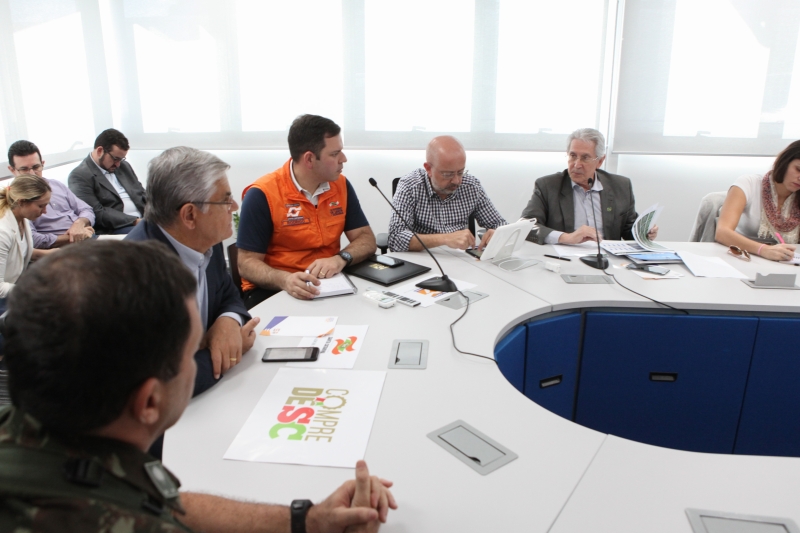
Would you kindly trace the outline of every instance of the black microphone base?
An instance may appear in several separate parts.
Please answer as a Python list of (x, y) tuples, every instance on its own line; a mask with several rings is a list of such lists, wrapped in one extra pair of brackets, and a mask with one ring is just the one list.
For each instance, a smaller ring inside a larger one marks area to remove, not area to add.
[(604, 270), (608, 268), (609, 264), (608, 259), (599, 255), (589, 255), (580, 257), (581, 261), (592, 268)]
[(429, 290), (445, 292), (456, 292), (458, 289), (455, 283), (445, 275), (441, 277), (433, 277), (416, 284), (417, 287)]

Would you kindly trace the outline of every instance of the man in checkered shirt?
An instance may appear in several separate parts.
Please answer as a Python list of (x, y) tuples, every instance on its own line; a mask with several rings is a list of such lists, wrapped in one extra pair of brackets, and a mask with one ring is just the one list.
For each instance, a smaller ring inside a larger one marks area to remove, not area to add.
[[(393, 205), (429, 248), (445, 245), (451, 248), (464, 250), (475, 246), (475, 239), (468, 227), (469, 215), (474, 215), (478, 224), (487, 230), (480, 244), (481, 250), (488, 244), (496, 228), (507, 223), (495, 208), (478, 179), (465, 170), (466, 154), (462, 144), (452, 136), (440, 136), (431, 140), (426, 151), (426, 161), (422, 167), (401, 178), (393, 198)], [(419, 251), (424, 248), (406, 227), (397, 215), (393, 212), (389, 227), (389, 247), (394, 251)]]

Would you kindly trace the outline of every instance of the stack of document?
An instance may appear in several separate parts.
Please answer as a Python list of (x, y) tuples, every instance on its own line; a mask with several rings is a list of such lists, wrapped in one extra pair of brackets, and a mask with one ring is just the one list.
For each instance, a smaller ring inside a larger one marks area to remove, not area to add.
[(628, 253), (626, 256), (632, 261), (637, 264), (675, 264), (683, 262), (680, 256), (678, 253), (672, 252), (657, 253), (655, 252), (649, 252), (645, 253)]
[(647, 252), (648, 250), (644, 248), (636, 242), (603, 240), (600, 244), (600, 247), (607, 252), (615, 256), (626, 255), (630, 253), (638, 253)]

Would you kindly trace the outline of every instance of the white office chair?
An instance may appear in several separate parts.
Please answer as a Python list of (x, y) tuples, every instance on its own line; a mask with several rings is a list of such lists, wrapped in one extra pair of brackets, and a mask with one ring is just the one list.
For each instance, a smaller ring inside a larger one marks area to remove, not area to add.
[(722, 192), (713, 192), (708, 194), (702, 198), (696, 219), (689, 237), (689, 242), (714, 242), (717, 222), (721, 208), (728, 193), (724, 191)]

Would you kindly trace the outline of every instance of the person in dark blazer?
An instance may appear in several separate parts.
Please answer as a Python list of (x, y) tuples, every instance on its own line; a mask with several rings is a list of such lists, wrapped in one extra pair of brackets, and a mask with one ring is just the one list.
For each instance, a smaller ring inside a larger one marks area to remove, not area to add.
[[(637, 216), (632, 185), (629, 178), (609, 173), (600, 169), (605, 159), (605, 141), (603, 135), (595, 129), (587, 128), (577, 130), (568, 137), (567, 168), (562, 172), (536, 179), (533, 195), (520, 217), (528, 219), (536, 217), (538, 228), (529, 233), (528, 240), (542, 244), (578, 244), (585, 241), (633, 239), (632, 228)], [(658, 227), (654, 226), (648, 235), (652, 240), (657, 236)], [(595, 229), (595, 218), (600, 235)]]
[(148, 167), (148, 201), (144, 219), (127, 235), (126, 240), (139, 241), (154, 239), (164, 243), (172, 252), (177, 254), (198, 281), (198, 300), (205, 333), (204, 340), (195, 356), (198, 368), (195, 384), (194, 395), (200, 394), (216, 383), (224, 373), (241, 361), (242, 355), (253, 346), (258, 318), (252, 319), (244, 306), (238, 289), (226, 269), (222, 241), (232, 235), (232, 212), (239, 208), (232, 197), (226, 174), (229, 165), (209, 153), (186, 147), (170, 148), (152, 160)]
[(126, 137), (120, 132), (114, 129), (107, 129), (96, 138), (93, 151), (69, 174), (68, 183), (70, 190), (79, 198), (91, 206), (95, 213), (95, 229), (98, 234), (128, 234), (141, 219), (145, 209), (146, 197), (144, 189), (126, 158), (130, 146)]

